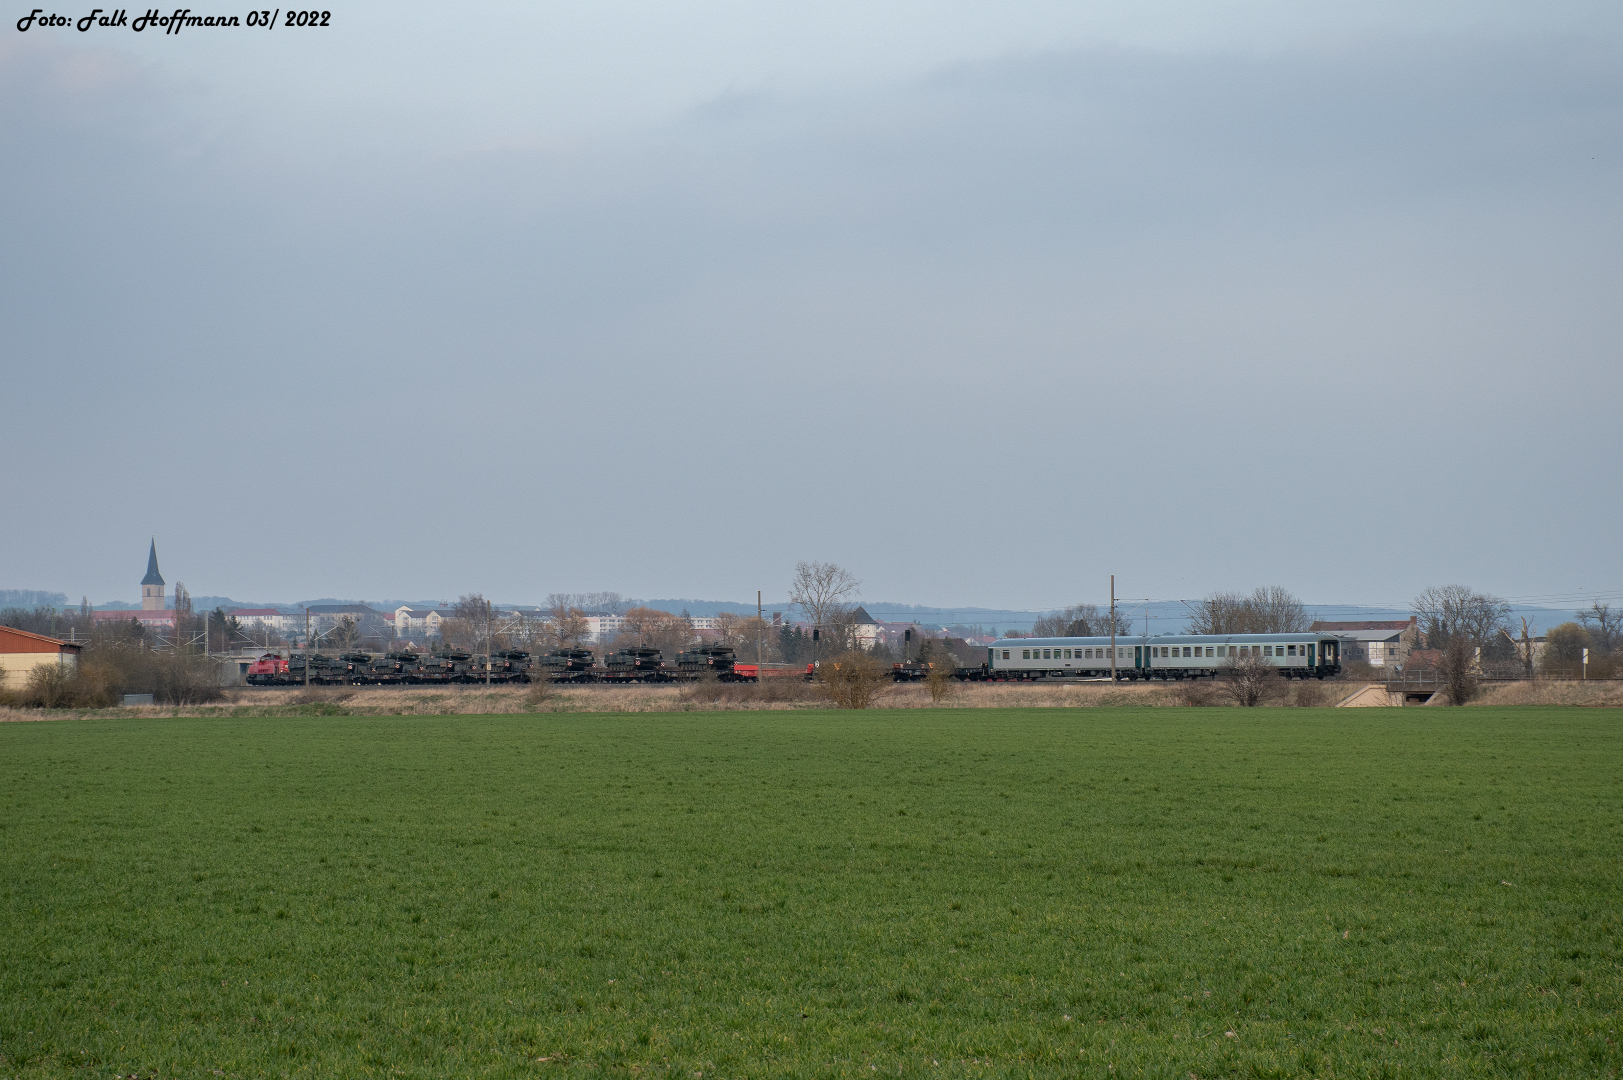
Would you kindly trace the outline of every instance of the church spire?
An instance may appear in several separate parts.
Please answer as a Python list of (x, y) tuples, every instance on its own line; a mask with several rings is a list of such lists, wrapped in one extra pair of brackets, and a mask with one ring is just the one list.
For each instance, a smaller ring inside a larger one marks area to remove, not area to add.
[(155, 547), (155, 536), (149, 552), (149, 560), (146, 574), (140, 583), (144, 586), (163, 586), (165, 582), (159, 571)]
[(142, 603), (143, 610), (154, 611), (166, 610), (165, 583), (159, 571), (154, 536), (149, 553), (149, 559), (147, 572), (141, 583)]

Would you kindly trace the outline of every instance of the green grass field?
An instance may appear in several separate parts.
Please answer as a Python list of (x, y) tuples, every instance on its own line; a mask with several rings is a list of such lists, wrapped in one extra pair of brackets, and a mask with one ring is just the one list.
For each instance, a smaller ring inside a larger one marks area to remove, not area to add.
[(1095, 710), (1023, 710), (105, 721), (0, 725), (0, 1074), (24, 1076), (973, 1076), (1617, 1076), (1623, 993), (1623, 716), (1613, 710)]

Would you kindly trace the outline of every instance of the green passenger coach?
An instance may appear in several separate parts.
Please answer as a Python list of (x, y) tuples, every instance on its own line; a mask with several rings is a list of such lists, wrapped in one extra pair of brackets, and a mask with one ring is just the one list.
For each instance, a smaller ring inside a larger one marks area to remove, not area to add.
[(1341, 672), (1340, 640), (1333, 635), (1308, 633), (1170, 636), (1151, 637), (1100, 637), (1003, 639), (988, 647), (988, 672), (992, 679), (1108, 677), (1114, 669), (1118, 677), (1130, 680), (1211, 677), (1239, 663), (1260, 660), (1288, 678), (1324, 678)]

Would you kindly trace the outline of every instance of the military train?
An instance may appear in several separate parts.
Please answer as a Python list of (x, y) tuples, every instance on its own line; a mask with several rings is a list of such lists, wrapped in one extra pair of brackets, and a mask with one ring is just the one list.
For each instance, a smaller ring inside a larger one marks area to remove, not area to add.
[[(813, 679), (816, 665), (740, 664), (732, 647), (706, 645), (678, 653), (673, 664), (656, 647), (636, 646), (620, 649), (599, 660), (591, 649), (560, 648), (536, 657), (519, 650), (498, 651), (488, 655), (462, 652), (313, 655), (267, 653), (249, 667), (245, 680), (255, 686), (388, 684), (523, 683), (538, 681), (605, 684), (691, 681), (708, 677), (724, 682), (754, 682), (783, 678)], [(1330, 634), (1289, 633), (1233, 635), (1180, 635), (1151, 638), (1020, 638), (995, 641), (981, 665), (952, 667), (952, 677), (962, 681), (1020, 681), (1117, 677), (1126, 681), (1213, 678), (1235, 664), (1260, 661), (1287, 678), (1324, 678), (1341, 673), (1340, 639)], [(892, 676), (898, 683), (928, 678), (929, 664), (893, 664)]]
[(248, 667), (245, 680), (252, 686), (323, 685), (406, 685), (476, 683), (526, 683), (543, 679), (557, 683), (634, 683), (691, 681), (710, 676), (724, 682), (750, 682), (792, 676), (810, 678), (813, 665), (755, 665), (738, 663), (731, 647), (709, 644), (678, 653), (674, 663), (665, 662), (661, 649), (637, 645), (610, 653), (600, 661), (590, 649), (562, 648), (537, 656), (518, 649), (482, 654), (454, 651), (433, 653), (391, 652), (379, 655), (358, 652), (335, 655), (292, 653), (285, 656), (268, 652)]

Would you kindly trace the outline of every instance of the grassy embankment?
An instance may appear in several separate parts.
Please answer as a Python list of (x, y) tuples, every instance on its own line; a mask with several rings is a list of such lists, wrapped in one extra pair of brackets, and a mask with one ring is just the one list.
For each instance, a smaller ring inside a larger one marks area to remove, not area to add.
[[(719, 684), (556, 687), (514, 686), (242, 688), (227, 691), (227, 701), (207, 705), (55, 710), (0, 708), (0, 723), (91, 718), (346, 716), (411, 716), (534, 713), (613, 713), (816, 710), (829, 707), (820, 687), (795, 680), (782, 684), (762, 686)], [(924, 684), (904, 684), (884, 688), (877, 705), (887, 709), (972, 709), (1214, 706), (1234, 707), (1221, 685), (1202, 680), (1178, 683), (955, 683), (949, 700), (937, 704)], [(1623, 706), (1623, 682), (1529, 682), (1486, 684), (1472, 707), (1518, 705)], [(1356, 680), (1287, 682), (1282, 679), (1263, 702), (1263, 707), (1315, 707), (1332, 705), (1369, 683)]]
[(1609, 710), (1157, 710), (1105, 709), (101, 722), (0, 725), (0, 1074), (27, 1076), (697, 1075), (1194, 1076), (1615, 1075), (1620, 1067), (1623, 740)]

